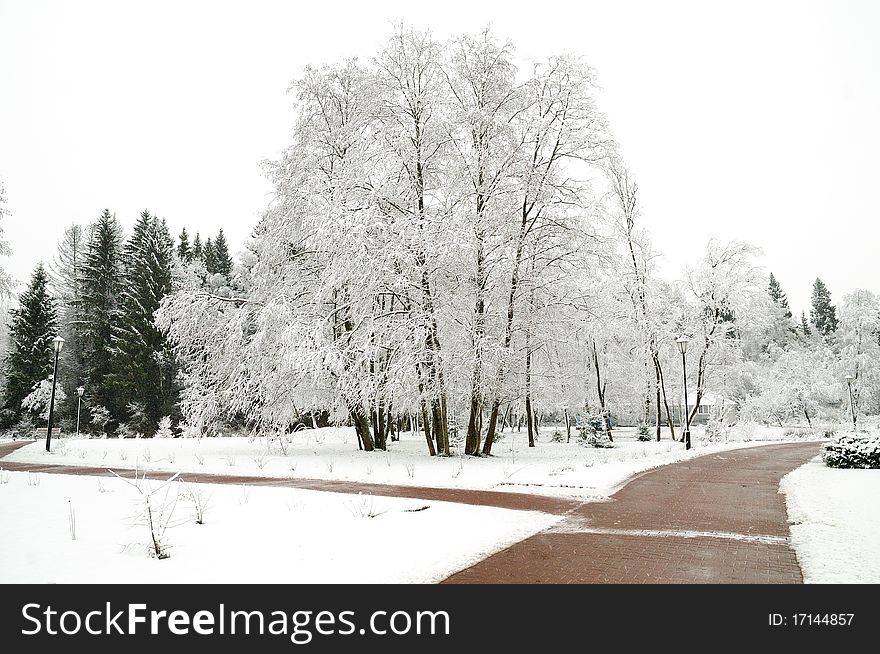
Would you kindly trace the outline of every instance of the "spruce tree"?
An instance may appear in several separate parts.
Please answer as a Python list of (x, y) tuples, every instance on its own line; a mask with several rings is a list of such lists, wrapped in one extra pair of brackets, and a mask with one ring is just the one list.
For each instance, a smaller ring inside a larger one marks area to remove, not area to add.
[(801, 321), (801, 329), (804, 336), (810, 336), (812, 332), (810, 328), (809, 323), (804, 312), (802, 310)]
[(217, 264), (215, 246), (211, 238), (208, 238), (204, 245), (204, 261), (206, 269), (209, 274), (213, 274), (217, 272)]
[(59, 332), (66, 341), (59, 359), (59, 382), (63, 388), (66, 400), (55, 405), (58, 417), (67, 416), (75, 419), (77, 400), (76, 388), (85, 382), (82, 301), (82, 291), (84, 260), (87, 249), (85, 232), (81, 226), (75, 224), (66, 228), (58, 247), (57, 255), (51, 266), (51, 279), (58, 305)]
[(215, 270), (214, 272), (222, 274), (227, 280), (231, 279), (233, 268), (233, 262), (229, 252), (228, 245), (222, 228), (221, 228), (213, 243), (214, 264)]
[(161, 418), (170, 413), (176, 400), (173, 396), (174, 360), (164, 334), (155, 325), (154, 314), (164, 296), (171, 291), (174, 244), (164, 221), (144, 211), (136, 223), (134, 229), (123, 250), (124, 274), (124, 286), (120, 302), (120, 319), (114, 340), (115, 370), (113, 377), (118, 396), (126, 401), (126, 421), (139, 421), (137, 429), (148, 435), (152, 434)]
[(811, 302), (811, 322), (821, 336), (827, 336), (836, 331), (838, 324), (838, 320), (836, 314), (836, 309), (831, 303), (831, 293), (821, 279), (817, 278), (813, 286)]
[(189, 241), (189, 237), (186, 229), (184, 226), (179, 236), (179, 243), (177, 249), (177, 255), (182, 262), (187, 263), (191, 261), (193, 257), (193, 253)]
[(92, 226), (82, 274), (82, 309), (86, 387), (89, 406), (106, 408), (110, 412), (111, 420), (119, 420), (126, 402), (115, 394), (112, 377), (114, 369), (114, 339), (119, 325), (119, 302), (122, 285), (122, 271), (121, 264), (122, 236), (121, 229), (115, 217), (107, 209), (102, 214)]
[(204, 259), (204, 252), (202, 243), (200, 237), (199, 233), (197, 232), (193, 240), (192, 247), (192, 259), (195, 260), (200, 260), (200, 261)]
[(772, 273), (770, 273), (769, 284), (769, 294), (774, 303), (779, 307), (784, 310), (784, 317), (788, 319), (792, 319), (792, 314), (788, 302), (786, 294), (782, 290), (778, 282)]
[(10, 346), (5, 363), (7, 382), (4, 400), (4, 422), (8, 424), (20, 418), (22, 410), (21, 402), (33, 389), (35, 385), (52, 374), (54, 357), (52, 341), (58, 332), (56, 305), (48, 290), (49, 277), (42, 263), (37, 266), (25, 291), (20, 295), (18, 307), (11, 311)]

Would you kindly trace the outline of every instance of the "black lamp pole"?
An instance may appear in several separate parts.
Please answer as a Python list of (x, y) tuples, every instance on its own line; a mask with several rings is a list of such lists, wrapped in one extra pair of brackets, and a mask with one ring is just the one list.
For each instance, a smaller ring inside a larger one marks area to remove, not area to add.
[(683, 376), (684, 398), (685, 428), (684, 434), (685, 448), (687, 450), (691, 449), (691, 443), (689, 427), (690, 415), (688, 408), (687, 385), (686, 362), (686, 352), (689, 339), (683, 335), (676, 340), (682, 356)]
[(851, 411), (851, 415), (854, 427), (854, 431), (857, 430), (857, 418), (854, 406), (854, 399), (852, 389), (852, 382), (854, 381), (855, 377), (848, 375), (845, 377), (848, 387), (848, 391)]
[(57, 376), (58, 362), (59, 355), (64, 343), (64, 339), (57, 335), (53, 340), (54, 360), (52, 383), (50, 399), (47, 430), (46, 451), (50, 451), (51, 436), (53, 424), (55, 393)]

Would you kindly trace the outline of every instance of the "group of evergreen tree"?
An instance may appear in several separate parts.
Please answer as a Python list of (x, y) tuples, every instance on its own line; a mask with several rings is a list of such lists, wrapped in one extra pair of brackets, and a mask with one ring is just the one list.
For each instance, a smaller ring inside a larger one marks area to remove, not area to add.
[(222, 274), (227, 280), (231, 279), (233, 268), (233, 261), (229, 251), (228, 243), (222, 228), (213, 240), (209, 237), (203, 245), (199, 233), (196, 233), (191, 244), (186, 228), (183, 228), (178, 238), (177, 255), (181, 261), (188, 263), (195, 261), (201, 261), (205, 266), (206, 271), (210, 274)]
[(810, 336), (814, 331), (825, 338), (830, 336), (838, 329), (838, 322), (836, 307), (832, 304), (830, 291), (821, 279), (817, 278), (813, 285), (809, 321), (804, 311), (800, 315), (799, 325), (795, 326), (792, 313), (787, 298), (775, 276), (770, 274), (768, 293), (782, 320), (792, 332), (806, 336)]
[(50, 270), (40, 263), (11, 315), (8, 353), (4, 363), (7, 386), (3, 398), (0, 426), (8, 426), (24, 418), (33, 421), (36, 417), (22, 410), (22, 400), (38, 385), (51, 376), (54, 356), (51, 340), (59, 333), (66, 341), (59, 362), (58, 381), (66, 398), (56, 405), (56, 415), (71, 430), (77, 414), (77, 386), (85, 386), (81, 427), (111, 431), (124, 424), (132, 432), (151, 435), (164, 415), (179, 421), (177, 406), (180, 392), (177, 362), (163, 332), (155, 325), (154, 314), (163, 298), (173, 290), (175, 258), (185, 265), (201, 262), (208, 273), (232, 277), (233, 264), (223, 230), (202, 245), (198, 233), (191, 245), (185, 228), (176, 247), (165, 221), (145, 210), (136, 221), (131, 235), (126, 238), (114, 214), (106, 210), (86, 229), (74, 224), (65, 231)]

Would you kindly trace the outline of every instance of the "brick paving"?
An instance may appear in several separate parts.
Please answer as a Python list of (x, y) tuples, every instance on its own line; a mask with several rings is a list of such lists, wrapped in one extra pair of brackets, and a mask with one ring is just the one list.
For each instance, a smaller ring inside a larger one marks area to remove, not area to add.
[(713, 454), (655, 469), (632, 480), (606, 502), (584, 504), (570, 513), (564, 523), (518, 543), (448, 578), (445, 583), (803, 583), (802, 575), (794, 552), (788, 544), (789, 535), (784, 497), (777, 492), (780, 478), (818, 453), (818, 443), (799, 443), (749, 448)]
[[(783, 496), (777, 492), (780, 478), (818, 453), (818, 443), (797, 443), (755, 447), (711, 454), (655, 469), (637, 476), (605, 502), (586, 502), (518, 493), (369, 484), (355, 482), (196, 473), (185, 473), (180, 476), (193, 482), (276, 486), (342, 493), (364, 493), (546, 512), (565, 516), (562, 523), (522, 541), (448, 578), (444, 583), (802, 583), (802, 574), (788, 540), (789, 533)], [(61, 474), (110, 476), (105, 468), (1, 461), (3, 469)], [(29, 442), (0, 443), (0, 458)], [(135, 471), (115, 469), (118, 474), (131, 476)]]

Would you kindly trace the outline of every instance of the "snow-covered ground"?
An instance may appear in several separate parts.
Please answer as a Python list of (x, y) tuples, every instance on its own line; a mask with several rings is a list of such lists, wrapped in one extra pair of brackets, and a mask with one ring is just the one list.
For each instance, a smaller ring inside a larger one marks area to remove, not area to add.
[[(541, 513), (412, 500), (326, 493), (290, 489), (193, 484), (209, 497), (204, 525), (195, 524), (192, 503), (181, 493), (165, 535), (171, 556), (162, 561), (147, 554), (150, 533), (146, 525), (132, 522), (140, 507), (138, 491), (121, 479), (25, 473), (4, 471), (0, 473), (0, 583), (174, 583), (350, 583), (434, 582), (556, 522), (560, 518)], [(70, 508), (75, 514), (75, 540), (70, 536)], [(183, 488), (171, 482), (169, 501)], [(154, 496), (154, 509), (165, 497), (163, 490)]]
[(293, 435), (293, 442), (282, 450), (277, 442), (267, 442), (266, 438), (228, 437), (193, 439), (85, 439), (65, 438), (53, 440), (52, 453), (47, 453), (42, 442), (30, 444), (5, 457), (9, 461), (96, 466), (104, 468), (124, 467), (174, 472), (179, 471), (340, 480), (420, 486), (503, 490), (587, 498), (606, 497), (631, 475), (657, 466), (716, 451), (792, 439), (790, 433), (781, 429), (764, 427), (732, 432), (731, 438), (749, 439), (718, 443), (705, 443), (699, 426), (692, 431), (693, 448), (689, 451), (666, 435), (662, 441), (637, 442), (633, 428), (617, 428), (614, 448), (600, 449), (579, 445), (573, 431), (571, 443), (550, 442), (554, 428), (544, 429), (536, 448), (528, 448), (526, 434), (505, 432), (501, 441), (495, 444), (492, 457), (429, 457), (422, 433), (404, 433), (400, 441), (389, 443), (387, 452), (358, 452), (353, 428), (335, 427), (301, 431)]
[(818, 457), (784, 477), (779, 488), (785, 494), (793, 545), (807, 583), (880, 583), (880, 469), (843, 469), (826, 467)]

